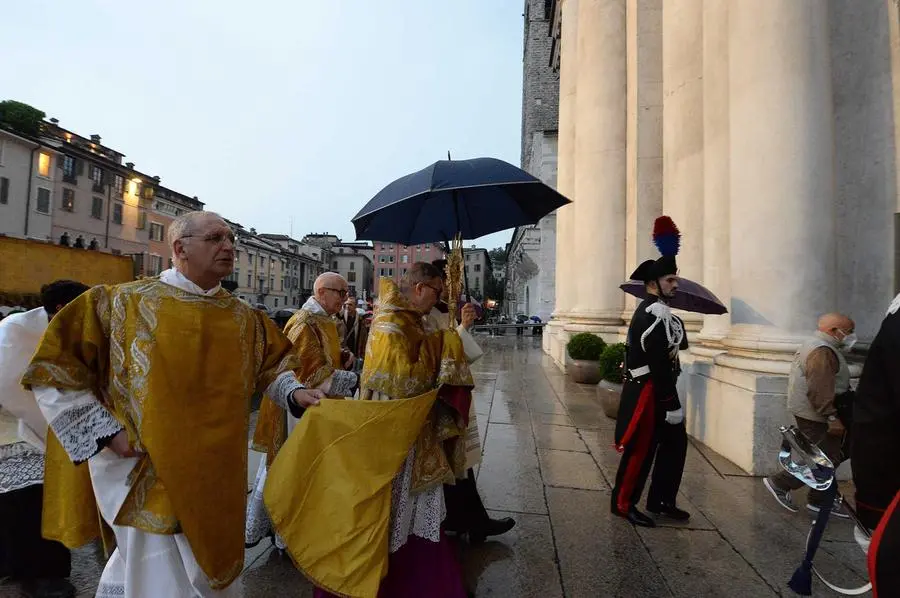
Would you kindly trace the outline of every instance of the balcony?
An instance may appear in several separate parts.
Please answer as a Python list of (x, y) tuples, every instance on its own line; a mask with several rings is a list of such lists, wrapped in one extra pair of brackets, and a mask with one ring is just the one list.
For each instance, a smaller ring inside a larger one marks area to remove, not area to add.
[(103, 183), (94, 182), (92, 186), (92, 191), (95, 193), (102, 193), (105, 191), (105, 187)]
[(75, 185), (77, 185), (77, 178), (75, 172), (69, 173), (64, 172), (63, 177), (63, 182)]

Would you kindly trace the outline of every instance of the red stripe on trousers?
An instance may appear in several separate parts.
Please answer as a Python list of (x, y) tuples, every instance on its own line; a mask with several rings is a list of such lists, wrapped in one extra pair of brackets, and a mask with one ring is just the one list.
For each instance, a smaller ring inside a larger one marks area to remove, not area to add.
[(630, 456), (619, 490), (619, 494), (617, 498), (617, 508), (621, 514), (629, 513), (631, 506), (631, 496), (652, 443), (654, 428), (654, 402), (652, 381), (648, 380), (643, 387), (633, 416), (619, 446), (624, 450), (626, 443), (632, 440), (636, 443), (635, 451)]
[(900, 504), (900, 493), (899, 491), (884, 513), (872, 537), (868, 554), (868, 568), (870, 579), (872, 586), (873, 598), (878, 598), (877, 577), (877, 562), (880, 545), (888, 523), (892, 516), (896, 516), (900, 517), (900, 512), (897, 512)]

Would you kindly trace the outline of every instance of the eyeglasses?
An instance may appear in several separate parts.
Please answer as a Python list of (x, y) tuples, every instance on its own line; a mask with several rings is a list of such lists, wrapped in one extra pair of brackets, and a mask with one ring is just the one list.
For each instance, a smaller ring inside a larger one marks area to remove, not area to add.
[(181, 239), (194, 237), (201, 238), (204, 242), (216, 245), (222, 245), (227, 239), (232, 245), (236, 245), (236, 238), (233, 232), (219, 232), (205, 235), (184, 235)]
[(436, 294), (439, 298), (442, 295), (443, 291), (443, 289), (435, 287), (426, 283), (421, 283), (426, 287), (432, 289)]
[(328, 287), (322, 287), (322, 288), (338, 293), (342, 299), (346, 298), (348, 295), (348, 290), (332, 288)]

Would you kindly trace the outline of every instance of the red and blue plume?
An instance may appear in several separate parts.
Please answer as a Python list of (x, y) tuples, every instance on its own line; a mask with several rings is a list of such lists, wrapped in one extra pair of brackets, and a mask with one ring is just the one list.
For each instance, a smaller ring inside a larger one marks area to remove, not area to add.
[(667, 257), (673, 257), (678, 254), (680, 247), (680, 232), (672, 219), (667, 216), (661, 216), (655, 220), (653, 230), (653, 242), (662, 256)]

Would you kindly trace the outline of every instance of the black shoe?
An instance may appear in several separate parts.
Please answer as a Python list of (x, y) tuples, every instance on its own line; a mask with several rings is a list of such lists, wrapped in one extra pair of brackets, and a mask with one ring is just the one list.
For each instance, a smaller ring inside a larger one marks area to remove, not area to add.
[(506, 533), (514, 527), (516, 523), (514, 519), (508, 517), (501, 519), (489, 519), (482, 525), (476, 528), (470, 529), (468, 535), (469, 543), (475, 545), (484, 543), (489, 536), (496, 536)]
[(23, 583), (24, 594), (30, 598), (75, 598), (76, 594), (76, 588), (66, 579), (40, 579), (36, 580), (31, 580)]
[(615, 515), (623, 518), (636, 526), (652, 528), (657, 526), (656, 525), (653, 519), (641, 512), (634, 507), (632, 507), (626, 515), (615, 508), (611, 508), (611, 512)]
[(687, 521), (690, 517), (689, 513), (673, 505), (661, 504), (663, 505), (652, 506), (648, 505), (647, 510), (657, 516), (664, 516), (676, 521)]

